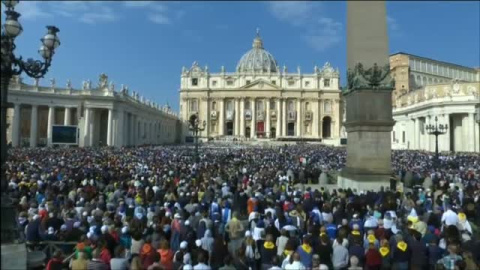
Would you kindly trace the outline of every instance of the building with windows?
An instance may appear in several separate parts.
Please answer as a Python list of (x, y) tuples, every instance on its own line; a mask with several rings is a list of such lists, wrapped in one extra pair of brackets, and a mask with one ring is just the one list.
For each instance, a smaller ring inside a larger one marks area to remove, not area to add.
[[(161, 106), (143, 98), (136, 91), (129, 92), (126, 86), (122, 85), (120, 90), (116, 91), (113, 83), (108, 81), (107, 75), (101, 73), (98, 85), (92, 86), (90, 81), (84, 81), (81, 89), (73, 89), (69, 80), (65, 87), (57, 87), (54, 79), (50, 79), (50, 86), (40, 86), (39, 81), (35, 80), (34, 84), (25, 84), (20, 77), (14, 77), (9, 85), (7, 117), (7, 142), (16, 147), (20, 146), (33, 147), (54, 145), (58, 143), (65, 144), (62, 140), (62, 129), (57, 129), (53, 127), (73, 127), (76, 131), (77, 140), (73, 143), (69, 139), (68, 144), (76, 145), (82, 147), (92, 147), (104, 145), (119, 147), (126, 146), (165, 144), (179, 142), (181, 126), (178, 117), (166, 106)], [(58, 135), (55, 130), (59, 130)]]
[(435, 125), (435, 123), (448, 126), (446, 133), (438, 137), (439, 151), (470, 152), (480, 152), (480, 82), (459, 82), (458, 81), (429, 85), (403, 95), (396, 100), (396, 106), (393, 111), (393, 116), (395, 123), (392, 133), (392, 149), (409, 149), (435, 151), (435, 136), (428, 133), (426, 126), (430, 124)]
[[(289, 72), (286, 66), (281, 70), (272, 54), (264, 49), (262, 40), (258, 32), (251, 49), (243, 55), (237, 65), (235, 72), (227, 72), (223, 66), (219, 73), (211, 73), (207, 67), (202, 68), (195, 61), (189, 70), (183, 67), (181, 77), (180, 100), (180, 118), (185, 124), (193, 114), (198, 114), (199, 120), (206, 123), (205, 130), (200, 133), (201, 139), (212, 139), (224, 137), (243, 139), (289, 140), (304, 139), (321, 140), (326, 143), (335, 144), (339, 143), (341, 123), (341, 93), (339, 85), (339, 71), (326, 62), (322, 68), (314, 67), (314, 73), (302, 73), (299, 66), (295, 72)], [(184, 135), (189, 136), (188, 126), (184, 125)]]
[(395, 123), (392, 133), (392, 149), (409, 149), (435, 151), (435, 135), (428, 135), (427, 125), (448, 125), (445, 135), (439, 135), (439, 151), (465, 152), (480, 151), (480, 135), (479, 131), (480, 111), (480, 68), (471, 68), (404, 53), (398, 53), (390, 56), (390, 66), (392, 75), (395, 80), (395, 89), (393, 95), (393, 116)]
[(480, 82), (480, 68), (473, 68), (436, 60), (402, 52), (390, 55), (390, 65), (392, 76), (395, 80), (395, 90), (392, 95), (394, 107), (396, 103), (394, 99), (411, 91), (422, 88), (428, 85), (433, 85), (449, 83), (453, 80), (460, 82)]

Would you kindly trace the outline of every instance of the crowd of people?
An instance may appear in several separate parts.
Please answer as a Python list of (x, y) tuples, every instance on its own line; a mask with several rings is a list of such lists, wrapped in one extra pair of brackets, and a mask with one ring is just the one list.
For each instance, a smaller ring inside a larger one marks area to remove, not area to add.
[[(480, 247), (478, 226), (480, 222), (480, 154), (446, 154), (441, 156), (439, 166), (434, 167), (434, 159), (431, 153), (415, 151), (393, 151), (392, 160), (393, 175), (406, 184), (401, 191), (384, 188), (378, 191), (327, 188), (314, 184), (322, 173), (339, 172), (345, 164), (346, 149), (316, 145), (304, 145), (273, 147), (216, 147), (208, 145), (200, 149), (200, 161), (196, 163), (191, 148), (183, 146), (122, 148), (70, 148), (10, 149), (7, 164), (8, 193), (17, 206), (19, 229), (29, 246), (33, 248), (47, 241), (75, 242), (73, 250), (66, 244), (61, 246), (63, 250), (50, 255), (45, 269), (124, 269), (172, 269), (176, 270), (231, 269), (259, 270), (294, 269), (370, 270), (379, 269), (426, 269), (471, 270), (479, 269)], [(65, 262), (65, 257), (74, 252), (73, 257)]]

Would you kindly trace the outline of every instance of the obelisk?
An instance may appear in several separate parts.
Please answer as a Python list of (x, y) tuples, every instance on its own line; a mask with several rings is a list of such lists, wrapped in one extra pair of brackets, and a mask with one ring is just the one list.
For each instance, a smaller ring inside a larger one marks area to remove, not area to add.
[(384, 1), (347, 1), (347, 57), (348, 63), (347, 78), (348, 88), (344, 95), (347, 104), (345, 125), (348, 137), (347, 148), (347, 162), (338, 179), (339, 187), (348, 188), (354, 188), (362, 190), (377, 190), (382, 186), (388, 186), (391, 173), (391, 133), (394, 122), (392, 118), (392, 107), (391, 96), (394, 84), (389, 74), (389, 55), (387, 29), (386, 6)]

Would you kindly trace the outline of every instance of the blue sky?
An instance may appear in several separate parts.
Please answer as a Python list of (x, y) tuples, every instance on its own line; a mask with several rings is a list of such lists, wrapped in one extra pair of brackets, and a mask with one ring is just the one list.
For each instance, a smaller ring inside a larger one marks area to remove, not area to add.
[[(227, 71), (233, 71), (240, 57), (249, 50), (257, 27), (259, 27), (265, 48), (273, 54), (280, 66), (287, 65), (291, 71), (300, 65), (302, 72), (312, 73), (314, 65), (321, 66), (327, 61), (340, 69), (343, 86), (346, 63), (346, 2), (147, 2), (133, 1), (117, 2), (99, 1), (83, 2), (79, 1), (45, 2), (21, 1), (16, 9), (22, 14), (20, 21), (24, 28), (22, 35), (17, 38), (17, 54), (26, 58), (30, 57), (39, 58), (37, 51), (40, 44), (39, 40), (45, 33), (45, 25), (53, 24), (60, 28), (61, 45), (57, 51), (50, 71), (40, 83), (47, 86), (50, 78), (55, 78), (58, 85), (65, 85), (67, 79), (71, 79), (74, 87), (80, 88), (83, 80), (90, 79), (95, 83), (100, 73), (105, 72), (118, 88), (123, 83), (147, 98), (162, 104), (169, 103), (174, 110), (178, 110), (178, 91), (182, 66), (190, 67), (195, 60), (202, 66), (208, 65), (210, 72), (218, 72), (223, 64)], [(480, 66), (480, 2), (416, 2), (387, 2), (390, 48), (391, 53), (401, 51), (472, 67)], [(33, 82), (28, 77), (25, 82)]]

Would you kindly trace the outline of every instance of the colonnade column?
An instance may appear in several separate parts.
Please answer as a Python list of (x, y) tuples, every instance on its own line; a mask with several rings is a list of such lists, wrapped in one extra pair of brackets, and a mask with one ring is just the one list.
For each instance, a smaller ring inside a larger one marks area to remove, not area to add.
[(52, 145), (52, 127), (54, 123), (55, 115), (55, 107), (53, 106), (49, 106), (48, 116), (47, 129), (47, 145)]
[(282, 136), (281, 130), (282, 124), (281, 125), (282, 117), (281, 99), (280, 98), (276, 100), (276, 133), (276, 137), (278, 137)]
[(478, 133), (476, 137), (475, 130), (476, 123), (475, 120), (474, 113), (469, 113), (468, 116), (468, 120), (469, 134), (467, 139), (468, 143), (468, 147), (467, 149), (475, 153), (476, 145), (478, 142)]
[(224, 135), (225, 125), (224, 114), (225, 116), (224, 99), (220, 99), (219, 102), (219, 110), (220, 108), (219, 117), (219, 133), (218, 131), (219, 136), (223, 136)]
[(116, 135), (117, 141), (116, 139), (115, 145), (119, 147), (124, 146), (125, 144), (126, 138), (125, 138), (127, 134), (128, 133), (124, 132), (125, 128), (125, 124), (124, 111), (120, 110), (118, 110), (117, 113), (118, 122), (117, 127), (118, 132)]
[(90, 143), (90, 138), (92, 135), (90, 132), (91, 111), (91, 109), (89, 108), (85, 108), (85, 121), (84, 146), (91, 146)]
[(37, 137), (38, 117), (38, 105), (32, 105), (31, 116), (30, 136), (30, 147), (36, 147), (37, 145)]
[(251, 101), (251, 131), (250, 138), (255, 138), (256, 136), (256, 105), (254, 97)]
[(244, 111), (245, 105), (245, 99), (242, 97), (240, 100), (240, 108), (239, 112), (240, 122), (240, 131), (239, 135), (243, 137), (245, 136), (245, 115)]
[(12, 145), (13, 147), (17, 147), (19, 146), (20, 136), (20, 104), (16, 103), (14, 105), (13, 119), (12, 128)]
[(66, 126), (71, 125), (71, 108), (67, 107), (65, 107), (64, 118), (64, 125)]
[(296, 129), (296, 136), (299, 137), (301, 136), (301, 128), (302, 124), (301, 119), (301, 100), (299, 99), (297, 99), (297, 103), (296, 122), (297, 122)]
[(112, 134), (113, 118), (113, 114), (112, 109), (108, 109), (108, 113), (107, 128), (107, 144), (108, 146), (112, 146)]
[(282, 102), (282, 121), (282, 133), (281, 133), (283, 137), (287, 136), (287, 101), (288, 101), (287, 99), (283, 99)]

